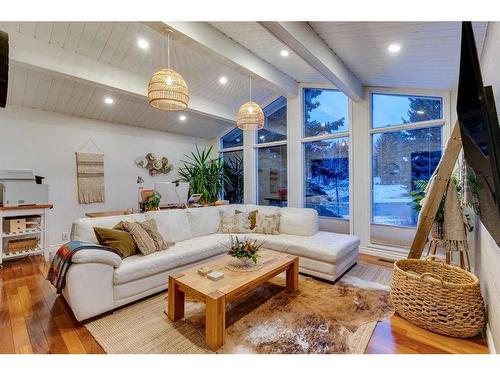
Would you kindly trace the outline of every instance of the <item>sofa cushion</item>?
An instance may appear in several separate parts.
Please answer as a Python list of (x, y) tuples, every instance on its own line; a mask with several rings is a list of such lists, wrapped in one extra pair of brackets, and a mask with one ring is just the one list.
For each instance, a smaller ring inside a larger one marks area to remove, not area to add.
[(148, 234), (151, 237), (154, 242), (156, 250), (164, 250), (168, 249), (169, 245), (168, 243), (159, 232), (156, 223), (157, 222), (153, 219), (149, 219), (138, 223)]
[(225, 205), (217, 206), (220, 212), (224, 212), (233, 213), (237, 210), (244, 212), (246, 211), (245, 205), (241, 204), (231, 204), (229, 205)]
[(251, 233), (245, 236), (249, 239), (255, 239), (264, 242), (263, 248), (285, 252), (290, 254), (313, 259), (334, 264), (341, 260), (359, 246), (359, 238), (354, 236), (329, 232), (319, 231), (312, 236), (301, 236), (286, 234), (272, 235), (268, 235), (257, 233)]
[(195, 238), (179, 242), (170, 247), (168, 251), (163, 251), (155, 252), (147, 256), (137, 255), (124, 259), (120, 266), (114, 270), (114, 284), (118, 285), (149, 276), (215, 256), (223, 253), (227, 251), (226, 247), (229, 246), (230, 236), (225, 234), (214, 234)]
[(279, 230), (280, 214), (265, 214), (257, 212), (255, 229), (254, 227), (253, 231), (257, 233), (270, 234), (278, 235), (279, 233), (278, 228)]
[(202, 207), (198, 208), (190, 208), (186, 210), (191, 230), (192, 237), (198, 237), (211, 234), (218, 232), (219, 228), (220, 220), (220, 210), (216, 207)]
[(151, 211), (145, 213), (145, 217), (148, 219), (154, 219), (156, 222), (158, 230), (165, 240), (170, 243), (174, 243), (192, 238), (192, 234), (186, 210), (182, 209), (167, 209), (169, 210)]
[(98, 240), (99, 244), (105, 246), (113, 248), (117, 250), (121, 253), (121, 257), (124, 258), (131, 256), (138, 253), (139, 251), (138, 247), (132, 236), (129, 232), (123, 230), (115, 229), (111, 229), (98, 227), (94, 227), (95, 236)]
[(123, 225), (127, 231), (131, 234), (136, 244), (140, 251), (144, 255), (148, 255), (156, 251), (156, 245), (154, 241), (147, 232), (139, 223), (123, 222)]
[(247, 213), (236, 210), (234, 213), (222, 212), (219, 214), (221, 215), (219, 231), (221, 233), (246, 233), (250, 232), (250, 219)]
[(75, 240), (99, 244), (94, 232), (94, 227), (98, 227), (111, 229), (112, 228), (121, 221), (127, 221), (132, 222), (143, 221), (145, 218), (144, 214), (132, 214), (130, 215), (124, 215), (95, 218), (83, 218), (75, 220), (72, 225), (71, 234), (71, 240)]
[(279, 232), (281, 233), (304, 236), (313, 236), (318, 230), (318, 214), (316, 210), (311, 208), (290, 208), (286, 207), (281, 209)]

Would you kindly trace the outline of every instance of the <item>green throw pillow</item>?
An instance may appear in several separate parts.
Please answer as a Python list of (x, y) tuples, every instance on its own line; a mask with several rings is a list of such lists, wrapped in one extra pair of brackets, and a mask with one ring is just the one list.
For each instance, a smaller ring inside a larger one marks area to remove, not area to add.
[(122, 258), (125, 258), (140, 252), (131, 234), (124, 230), (103, 228), (99, 227), (94, 227), (94, 231), (99, 244), (117, 249), (122, 253)]

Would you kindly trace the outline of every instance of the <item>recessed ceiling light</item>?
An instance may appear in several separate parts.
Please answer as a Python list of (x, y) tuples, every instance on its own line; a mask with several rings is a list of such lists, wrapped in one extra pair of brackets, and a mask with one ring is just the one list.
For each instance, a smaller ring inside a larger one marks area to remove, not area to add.
[(222, 75), (219, 79), (219, 83), (222, 84), (226, 84), (228, 81), (227, 77), (223, 76)]
[(321, 127), (325, 127), (325, 123), (321, 123)]
[(288, 57), (289, 55), (289, 51), (285, 49), (284, 49), (280, 51), (280, 55), (283, 57)]
[(108, 105), (110, 105), (114, 103), (114, 99), (110, 97), (105, 97), (104, 99), (104, 103)]
[(137, 43), (138, 47), (145, 50), (149, 48), (149, 42), (146, 40), (142, 38), (138, 38), (137, 41)]
[(265, 139), (265, 135), (264, 137), (263, 135), (259, 137), (262, 141), (263, 140)]
[(392, 44), (388, 46), (388, 51), (391, 53), (397, 53), (401, 50), (401, 46), (398, 44)]
[(180, 115), (179, 118), (180, 121), (186, 121), (187, 117), (184, 115)]

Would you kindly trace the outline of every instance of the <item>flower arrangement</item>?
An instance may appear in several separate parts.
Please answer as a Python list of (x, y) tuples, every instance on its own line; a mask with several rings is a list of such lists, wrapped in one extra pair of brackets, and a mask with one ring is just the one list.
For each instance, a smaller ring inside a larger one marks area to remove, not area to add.
[(237, 236), (230, 236), (231, 240), (231, 243), (229, 248), (227, 254), (235, 258), (243, 261), (246, 260), (252, 260), (254, 264), (257, 264), (257, 261), (260, 255), (257, 253), (264, 243), (264, 242), (258, 244), (256, 240), (254, 241), (246, 241), (248, 240), (240, 241)]

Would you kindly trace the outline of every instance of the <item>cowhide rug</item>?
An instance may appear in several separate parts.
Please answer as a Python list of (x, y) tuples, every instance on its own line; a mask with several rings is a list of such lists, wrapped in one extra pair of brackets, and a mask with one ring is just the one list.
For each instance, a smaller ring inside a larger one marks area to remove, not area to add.
[[(382, 267), (358, 264), (345, 275), (340, 282), (333, 284), (300, 275), (298, 292), (291, 294), (285, 291), (283, 277), (277, 277), (227, 307), (226, 344), (220, 349), (219, 353), (364, 353), (377, 321), (388, 319), (393, 313), (388, 287), (392, 272)], [(161, 293), (117, 310), (110, 314), (84, 325), (107, 353), (116, 354), (142, 354), (164, 353), (175, 354), (190, 353), (194, 354), (211, 353), (204, 344), (204, 304), (191, 300), (186, 301), (185, 318), (172, 323), (164, 312), (167, 304), (167, 293)]]
[[(387, 287), (349, 276), (333, 285), (307, 277), (300, 277), (299, 291), (294, 293), (287, 292), (284, 287), (284, 278), (278, 277), (228, 305), (226, 317), (226, 344), (217, 352), (227, 353), (351, 353), (352, 340), (357, 330), (368, 323), (388, 319), (394, 312)], [(186, 303), (185, 320), (200, 332), (204, 332), (205, 305), (189, 299)]]

